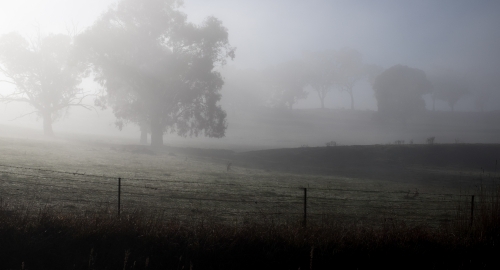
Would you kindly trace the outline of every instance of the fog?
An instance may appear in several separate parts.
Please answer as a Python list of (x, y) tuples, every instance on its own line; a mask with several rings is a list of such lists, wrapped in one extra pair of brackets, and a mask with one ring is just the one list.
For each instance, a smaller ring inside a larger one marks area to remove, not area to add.
[(0, 255), (0, 269), (305, 269), (352, 268), (401, 268), (401, 262), (394, 259), (394, 251), (418, 269), (434, 265), (461, 269), (500, 265), (497, 254), (500, 231), (500, 0), (39, 0), (0, 0)]
[[(254, 147), (259, 148), (313, 146), (322, 146), (333, 139), (340, 144), (382, 144), (404, 139), (422, 143), (428, 136), (436, 136), (440, 142), (499, 143), (498, 112), (500, 105), (500, 3), (496, 1), (324, 1), (281, 0), (275, 1), (185, 0), (181, 10), (190, 22), (201, 24), (208, 15), (218, 18), (227, 29), (230, 45), (236, 47), (234, 59), (216, 67), (221, 73), (225, 84), (221, 91), (222, 97), (220, 103), (227, 114), (228, 127), (224, 139), (184, 138), (171, 134), (166, 135), (165, 144), (207, 145), (222, 148)], [(289, 61), (304, 60), (308, 52), (338, 51), (344, 48), (351, 48), (361, 53), (363, 65), (377, 65), (383, 70), (399, 64), (422, 70), (428, 75), (437, 69), (450, 69), (467, 79), (468, 91), (458, 99), (451, 115), (449, 103), (441, 99), (434, 100), (431, 93), (423, 95), (427, 115), (415, 117), (402, 127), (395, 123), (382, 124), (373, 119), (378, 107), (372, 84), (367, 76), (357, 81), (352, 90), (355, 110), (349, 110), (351, 100), (348, 93), (335, 87), (325, 96), (325, 110), (320, 110), (320, 100), (310, 86), (305, 86), (306, 98), (296, 100), (291, 110), (276, 107), (272, 100), (276, 94), (272, 87), (264, 83), (267, 71)], [(104, 0), (44, 1), (23, 0), (0, 2), (0, 36), (14, 31), (29, 39), (50, 34), (76, 32), (81, 33), (91, 26), (108, 7), (117, 1)], [(130, 123), (120, 131), (116, 128), (114, 115), (110, 108), (90, 110), (75, 107), (54, 123), (54, 132), (58, 137), (62, 134), (88, 134), (114, 136), (138, 143), (140, 133), (137, 125)], [(35, 115), (21, 116), (34, 110), (25, 103), (0, 103), (0, 133), (8, 134), (9, 128), (17, 127), (28, 128), (35, 134), (42, 135), (42, 119)], [(81, 87), (93, 94), (104, 88), (90, 77), (83, 80)], [(446, 129), (431, 115), (433, 108), (449, 124)], [(0, 92), (6, 96), (13, 91), (12, 85), (0, 83)], [(84, 99), (85, 104), (94, 105), (94, 97)]]

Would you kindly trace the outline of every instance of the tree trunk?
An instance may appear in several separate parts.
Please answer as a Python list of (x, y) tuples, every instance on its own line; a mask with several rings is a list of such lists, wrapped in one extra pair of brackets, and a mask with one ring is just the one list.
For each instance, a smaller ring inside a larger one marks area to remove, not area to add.
[(354, 105), (353, 94), (352, 90), (347, 92), (349, 93), (351, 100), (351, 110), (354, 110)]
[(161, 126), (159, 117), (155, 116), (153, 116), (151, 122), (151, 146), (154, 147), (159, 147), (163, 146), (163, 130)]
[(326, 96), (326, 94), (325, 94), (321, 91), (320, 90), (316, 90), (317, 93), (321, 103), (321, 109), (324, 109), (324, 100)]
[(45, 136), (53, 137), (54, 135), (52, 127), (52, 120), (51, 113), (49, 112), (44, 112), (42, 113), (43, 121), (43, 131)]

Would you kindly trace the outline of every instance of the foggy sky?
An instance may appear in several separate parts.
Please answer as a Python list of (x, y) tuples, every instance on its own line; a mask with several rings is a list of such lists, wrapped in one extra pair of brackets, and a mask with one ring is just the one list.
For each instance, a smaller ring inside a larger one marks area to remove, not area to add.
[[(199, 23), (205, 18), (212, 15), (220, 19), (228, 29), (231, 46), (237, 47), (235, 59), (227, 64), (240, 68), (254, 68), (259, 69), (301, 56), (304, 51), (311, 51), (352, 47), (361, 52), (366, 63), (377, 64), (385, 68), (397, 64), (401, 64), (426, 70), (435, 66), (451, 67), (464, 72), (472, 77), (479, 75), (490, 78), (500, 77), (500, 1), (421, 0), (417, 1), (377, 1), (287, 0), (185, 0), (183, 10), (192, 22)], [(27, 36), (35, 34), (38, 26), (43, 33), (65, 33), (68, 26), (77, 24), (80, 31), (90, 25), (114, 0), (18, 0), (0, 2), (0, 35), (13, 31), (17, 31)], [(377, 109), (369, 84), (360, 84), (355, 91), (357, 109)], [(339, 93), (332, 93), (326, 104), (329, 108), (347, 107), (348, 99)], [(319, 100), (311, 93), (310, 98), (298, 104), (298, 108), (316, 107)], [(4, 104), (0, 113), (7, 114)], [(9, 113), (14, 105), (9, 105)], [(0, 85), (3, 90), (6, 85)]]
[(324, 1), (283, 0), (273, 1), (233, 1), (227, 0), (215, 1), (194, 0), (185, 2), (185, 9), (191, 19), (200, 21), (207, 15), (213, 15), (221, 19), (229, 30), (231, 41), (239, 49), (235, 65), (258, 67), (299, 55), (305, 50), (339, 49), (346, 46), (356, 48), (364, 54), (366, 61), (387, 67), (397, 64), (404, 64), (422, 68), (432, 65), (455, 65), (475, 67), (485, 66), (498, 68), (500, 57), (500, 2), (496, 1)]
[[(222, 20), (224, 25), (228, 28), (231, 43), (238, 48), (237, 57), (232, 64), (242, 67), (260, 68), (289, 58), (298, 57), (303, 51), (329, 49), (337, 49), (347, 46), (355, 48), (364, 54), (366, 61), (387, 67), (397, 64), (404, 64), (422, 68), (431, 65), (446, 65), (476, 67), (482, 66), (499, 68), (500, 26), (500, 2), (496, 1), (425, 0), (421, 1), (385, 1), (277, 0), (272, 1), (258, 0), (186, 0), (183, 9), (189, 20), (198, 23), (208, 16), (212, 15)], [(66, 27), (73, 23), (78, 24), (80, 31), (89, 25), (112, 3), (117, 2), (112, 0), (19, 0), (15, 1), (1, 1), (0, 6), (0, 34), (16, 31), (26, 35), (34, 34), (37, 24), (44, 33), (66, 33)]]

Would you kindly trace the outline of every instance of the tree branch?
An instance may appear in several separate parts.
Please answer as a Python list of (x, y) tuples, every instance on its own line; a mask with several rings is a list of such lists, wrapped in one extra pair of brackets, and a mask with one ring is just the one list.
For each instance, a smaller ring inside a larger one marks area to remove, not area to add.
[(98, 115), (98, 112), (95, 107), (91, 105), (81, 104), (69, 104), (66, 106), (64, 107), (80, 107), (84, 108), (88, 110), (92, 110), (96, 112)]
[[(8, 103), (13, 102), (24, 102), (31, 103), (31, 101), (29, 99), (25, 98), (19, 98), (9, 97), (13, 95), (7, 95), (9, 96), (0, 96), (0, 102)], [(14, 95), (16, 94), (12, 94)]]
[(90, 105), (82, 104), (83, 101), (86, 97), (95, 96), (95, 94), (85, 94), (79, 97), (73, 97), (68, 100), (68, 101), (63, 103), (58, 106), (53, 108), (52, 110), (55, 112), (56, 112), (67, 107), (80, 107), (84, 108), (88, 110), (92, 110), (96, 112), (98, 115), (98, 112), (95, 107), (95, 106)]
[(32, 111), (32, 112), (24, 114), (15, 118), (14, 118), (9, 121), (14, 121), (20, 118), (36, 113), (38, 113), (38, 111)]
[(4, 80), (0, 80), (0, 82), (2, 82), (12, 84), (17, 86), (16, 83), (10, 81)]

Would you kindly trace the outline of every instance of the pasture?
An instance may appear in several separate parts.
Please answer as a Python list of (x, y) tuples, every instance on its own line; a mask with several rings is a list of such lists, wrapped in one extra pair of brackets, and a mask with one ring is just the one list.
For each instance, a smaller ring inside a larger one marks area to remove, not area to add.
[[(222, 150), (166, 146), (159, 150), (132, 144), (96, 140), (12, 138), (2, 137), (0, 143), (0, 250), (0, 265), (7, 269), (279, 269), (374, 268), (379, 266), (401, 269), (401, 261), (412, 262), (408, 269), (436, 268), (441, 269), (498, 268), (498, 215), (500, 206), (498, 189), (489, 189), (499, 182), (495, 159), (499, 152), (499, 145), (395, 145), (307, 147), (241, 152)], [(471, 224), (471, 195), (476, 195), (473, 219), (475, 225)], [(118, 178), (120, 182), (120, 216), (118, 216)], [(304, 208), (304, 192), (307, 188), (307, 203)], [(303, 226), (305, 207), (307, 224)]]
[[(499, 176), (495, 161), (500, 149), (499, 145), (384, 145), (362, 146), (309, 147), (242, 152), (223, 150), (165, 146), (161, 149), (154, 149), (144, 146), (93, 141), (0, 138), (0, 195), (3, 203), (11, 208), (49, 209), (53, 211), (79, 213), (98, 211), (108, 213), (118, 213), (118, 181), (120, 177), (120, 213), (130, 213), (137, 210), (189, 222), (212, 220), (237, 225), (253, 222), (288, 223), (302, 223), (304, 218), (304, 191), (306, 187), (306, 214), (308, 223), (341, 222), (359, 224), (381, 225), (393, 222), (436, 227), (458, 219), (469, 220), (471, 194), (479, 193), (479, 188), (495, 184)], [(465, 211), (457, 211), (460, 206)]]

